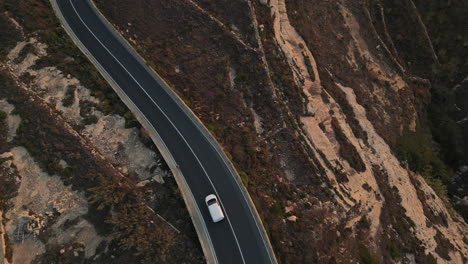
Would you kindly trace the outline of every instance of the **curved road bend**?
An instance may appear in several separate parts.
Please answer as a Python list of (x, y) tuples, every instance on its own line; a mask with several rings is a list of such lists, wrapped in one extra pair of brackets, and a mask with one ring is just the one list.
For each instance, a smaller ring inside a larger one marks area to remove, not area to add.
[[(241, 188), (228, 167), (230, 166), (216, 150), (190, 117), (183, 110), (168, 93), (168, 87), (163, 87), (164, 83), (156, 79), (154, 75), (132, 55), (104, 24), (100, 17), (87, 0), (56, 0), (61, 13), (71, 29), (78, 39), (104, 70), (124, 92), (156, 130), (180, 169), (189, 186), (207, 228), (218, 263), (250, 263), (254, 264), (269, 263), (275, 263), (267, 238), (263, 237), (260, 228), (261, 223), (249, 206), (250, 201), (243, 194)], [(214, 224), (211, 219), (203, 199), (212, 192), (218, 195), (227, 217), (224, 221)]]

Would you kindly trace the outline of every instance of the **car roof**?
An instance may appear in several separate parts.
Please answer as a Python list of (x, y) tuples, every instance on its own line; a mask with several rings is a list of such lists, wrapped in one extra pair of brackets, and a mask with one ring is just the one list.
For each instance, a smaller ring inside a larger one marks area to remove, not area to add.
[(215, 206), (211, 208), (209, 208), (212, 219), (214, 222), (218, 222), (224, 219), (224, 215), (219, 206)]

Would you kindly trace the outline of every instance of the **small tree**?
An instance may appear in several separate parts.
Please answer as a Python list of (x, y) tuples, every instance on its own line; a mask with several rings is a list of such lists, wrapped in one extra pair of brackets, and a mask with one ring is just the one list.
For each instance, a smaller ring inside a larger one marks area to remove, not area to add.
[(110, 220), (108, 222), (113, 225), (113, 236), (118, 240), (121, 247), (127, 250), (134, 249), (140, 254), (144, 256), (146, 260), (160, 260), (161, 262), (165, 262), (169, 254), (168, 253), (176, 241), (175, 233), (163, 222), (159, 219), (155, 217), (154, 213), (149, 210), (144, 204), (138, 204), (126, 203), (115, 209), (114, 217)]
[(99, 184), (95, 187), (88, 189), (91, 193), (89, 198), (89, 202), (98, 205), (97, 209), (102, 210), (107, 206), (112, 209), (118, 204), (122, 202), (130, 189), (126, 184), (104, 176), (99, 176), (98, 179)]

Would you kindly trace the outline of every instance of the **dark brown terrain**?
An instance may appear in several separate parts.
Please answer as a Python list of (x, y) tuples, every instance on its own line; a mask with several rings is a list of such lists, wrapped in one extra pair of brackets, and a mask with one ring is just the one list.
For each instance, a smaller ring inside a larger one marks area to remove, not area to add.
[[(2, 227), (0, 263), (153, 263), (157, 261), (168, 263), (203, 263), (203, 255), (190, 219), (176, 185), (157, 149), (130, 112), (92, 66), (72, 43), (59, 24), (48, 1), (2, 1), (0, 5), (1, 42), (0, 85), (0, 200), (2, 218)], [(132, 150), (152, 155), (148, 159), (129, 161), (126, 157)], [(124, 120), (122, 126), (108, 127), (115, 120)], [(101, 132), (95, 132), (100, 124), (104, 124)], [(99, 133), (99, 138), (92, 137), (93, 133)], [(113, 150), (113, 139), (118, 141)], [(136, 149), (128, 148), (137, 143)], [(109, 134), (116, 138), (105, 138)], [(172, 223), (176, 230), (165, 221)]]
[[(236, 165), (263, 218), (279, 260), (283, 263), (348, 263), (352, 260), (368, 263), (416, 262), (421, 263), (463, 263), (468, 255), (465, 241), (466, 225), (449, 205), (445, 186), (448, 182), (448, 174), (456, 172), (445, 165), (432, 142), (426, 111), (431, 101), (431, 79), (416, 70), (434, 63), (424, 25), (419, 22), (417, 10), (410, 9), (411, 1), (395, 4), (383, 1), (302, 1), (298, 0), (242, 1), (209, 1), (205, 0), (159, 1), (95, 0), (100, 10), (170, 84), (213, 133)], [(409, 60), (412, 48), (419, 49), (418, 57)]]
[[(406, 0), (402, 1), (234, 0), (93, 0), (100, 10), (183, 99), (221, 144), (241, 176), (256, 205), (280, 263), (466, 263), (468, 256), (466, 217), (467, 129), (467, 67), (466, 3), (462, 0), (442, 3)], [(196, 236), (175, 183), (145, 131), (60, 27), (47, 0), (0, 0), (0, 192), (4, 258), (19, 263), (202, 263), (203, 257)], [(34, 193), (23, 187), (35, 183), (44, 194), (37, 201), (56, 194), (41, 186), (44, 182), (69, 195), (74, 206), (55, 205), (51, 207), (32, 202)], [(38, 235), (29, 234), (26, 240), (17, 240), (18, 226), (26, 219)], [(137, 165), (126, 157), (136, 151), (152, 157)], [(62, 240), (62, 233), (93, 234), (88, 242), (81, 235), (74, 240)], [(20, 259), (25, 249), (34, 252), (31, 259)], [(180, 234), (160, 219), (156, 213), (175, 225)], [(143, 147), (135, 150), (128, 147), (135, 144), (131, 137)]]

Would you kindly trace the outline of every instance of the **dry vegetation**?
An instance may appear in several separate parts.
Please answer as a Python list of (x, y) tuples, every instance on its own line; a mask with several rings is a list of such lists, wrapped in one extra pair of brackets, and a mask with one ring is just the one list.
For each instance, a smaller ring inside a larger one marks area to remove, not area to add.
[[(339, 154), (357, 173), (371, 170), (379, 191), (375, 198), (384, 205), (378, 219), (371, 217), (353, 197), (340, 197), (340, 192), (353, 176), (325, 160), (323, 165), (317, 160), (326, 157), (324, 153), (313, 154), (307, 145), (301, 118), (315, 115), (307, 109), (307, 99), (295, 81), (293, 72), (275, 39), (270, 7), (257, 1), (199, 0), (187, 1), (155, 1), (95, 0), (103, 12), (130, 39), (136, 41), (136, 47), (194, 111), (217, 138), (233, 161), (256, 204), (280, 261), (284, 263), (345, 263), (353, 260), (363, 263), (406, 262), (412, 256), (417, 263), (436, 263), (435, 254), (448, 261), (453, 245), (437, 229), (435, 253), (426, 254), (415, 234), (415, 224), (402, 206), (402, 194), (389, 184), (389, 177), (383, 168), (365, 164), (366, 159), (346, 135), (341, 123), (333, 117), (329, 125), (320, 122), (319, 127), (325, 133), (334, 133)], [(429, 128), (424, 125), (424, 107), (429, 101), (428, 81), (412, 75), (427, 77), (427, 67), (434, 57), (420, 29), (404, 25), (420, 23), (413, 14), (398, 15), (398, 11), (409, 2), (393, 4), (387, 1), (369, 1), (347, 2), (347, 7), (357, 20), (369, 51), (386, 65), (386, 70), (400, 72), (409, 86), (394, 93), (392, 82), (379, 79), (379, 73), (366, 70), (367, 60), (347, 45), (352, 37), (338, 4), (321, 1), (286, 0), (290, 20), (314, 55), (323, 90), (320, 97), (328, 104), (332, 98), (340, 107), (353, 135), (364, 145), (369, 146), (369, 139), (344, 91), (336, 84), (341, 83), (353, 88), (358, 103), (364, 107), (368, 118), (379, 134), (414, 171), (420, 172), (440, 195), (444, 195), (448, 171), (441, 158), (453, 168), (461, 164), (454, 161), (463, 155), (456, 140), (448, 142), (457, 149), (455, 157), (445, 150), (440, 158), (432, 142)], [(65, 184), (85, 193), (90, 205), (86, 218), (95, 226), (100, 234), (113, 237), (112, 241), (99, 247), (97, 262), (127, 263), (139, 262), (197, 263), (203, 261), (193, 228), (174, 181), (168, 178), (166, 184), (152, 183), (137, 189), (135, 179), (124, 175), (103, 158), (92, 154), (93, 146), (73, 131), (63, 120), (60, 115), (32, 93), (18, 87), (4, 69), (0, 81), (0, 96), (15, 106), (15, 111), (23, 120), (13, 142), (6, 143), (5, 115), (0, 111), (0, 153), (16, 145), (24, 146), (46, 172), (59, 175)], [(78, 78), (102, 103), (97, 107), (105, 113), (115, 113), (126, 117), (128, 126), (139, 126), (131, 113), (64, 33), (46, 0), (0, 0), (0, 59), (4, 60), (7, 53), (23, 37), (35, 36), (48, 45), (48, 55), (40, 60), (35, 67), (54, 66)], [(441, 83), (448, 78), (451, 84), (465, 85), (455, 73), (461, 62), (451, 60), (447, 50), (442, 52), (446, 38), (438, 38), (435, 46), (442, 64), (437, 89), (431, 88), (438, 101), (446, 97)], [(60, 254), (61, 247), (48, 245), (46, 253), (35, 259), (35, 263), (73, 262), (83, 261), (83, 255)], [(2, 208), (8, 208), (8, 199), (15, 196), (16, 185), (13, 175), (9, 175), (0, 165)], [(429, 206), (423, 206), (428, 225), (447, 226), (448, 216), (434, 212)], [(453, 129), (453, 122), (445, 118), (453, 109), (445, 109), (432, 100), (432, 108), (449, 123), (448, 132), (458, 140), (460, 128)], [(428, 204), (430, 199), (424, 191), (420, 181), (414, 174), (411, 179), (421, 203)], [(155, 215), (153, 210), (178, 227), (184, 235), (178, 235)], [(64, 105), (73, 105), (75, 87), (69, 87), (63, 100)], [(328, 181), (323, 166), (332, 168), (338, 182)], [(413, 131), (405, 126), (413, 122), (413, 112), (418, 112), (420, 121)], [(346, 210), (341, 210), (337, 197), (355, 204)], [(376, 239), (372, 240), (372, 225), (380, 221)], [(23, 31), (15, 30), (11, 16), (24, 27)], [(361, 187), (368, 193), (378, 192), (367, 183)], [(35, 49), (28, 47), (21, 52), (19, 60)], [(350, 56), (355, 58), (356, 68), (347, 67)], [(426, 20), (434, 24), (434, 15), (427, 10)], [(27, 85), (32, 77), (25, 74), (19, 78)], [(96, 117), (89, 117), (84, 124), (96, 123)], [(436, 137), (446, 130), (436, 126)], [(64, 169), (59, 163), (64, 159), (69, 166)], [(313, 66), (308, 61), (307, 70), (313, 72)], [(90, 106), (82, 106), (82, 112), (89, 110)], [(78, 249), (81, 245), (63, 245)], [(7, 247), (7, 255), (11, 257), (11, 248)]]
[[(421, 115), (421, 128), (413, 134), (407, 132), (405, 141), (416, 138), (421, 138), (403, 150), (408, 152), (417, 160), (413, 166), (433, 182), (435, 187), (442, 194), (448, 186), (448, 196), (464, 218), (468, 219), (468, 204), (461, 201), (467, 194), (466, 180), (456, 176), (464, 173), (455, 173), (468, 163), (467, 155), (468, 151), (468, 124), (467, 120), (468, 110), (466, 102), (468, 98), (468, 66), (466, 58), (468, 53), (468, 34), (466, 30), (467, 24), (463, 17), (468, 11), (468, 5), (462, 0), (448, 2), (430, 1), (404, 1), (397, 3), (390, 1), (376, 1), (382, 9), (384, 16), (394, 22), (388, 26), (388, 31), (399, 51), (401, 61), (411, 73), (426, 78), (426, 82), (430, 84), (431, 97), (426, 109)], [(407, 24), (414, 24), (414, 27), (408, 27)], [(426, 164), (422, 164), (421, 160), (426, 160)], [(430, 170), (434, 171), (433, 175)]]
[[(399, 191), (392, 187), (385, 173), (365, 163), (366, 158), (347, 137), (341, 123), (335, 120), (326, 126), (323, 122), (319, 128), (326, 134), (333, 133), (338, 145), (340, 159), (346, 159), (353, 169), (353, 174), (369, 172), (376, 178), (377, 192), (368, 185), (361, 191), (376, 194), (377, 203), (383, 203), (382, 214), (372, 220), (362, 208), (360, 202), (332, 190), (347, 191), (345, 184), (352, 175), (336, 166), (322, 153), (312, 153), (306, 142), (302, 118), (315, 115), (306, 108), (307, 100), (294, 78), (293, 70), (275, 39), (274, 25), (270, 7), (257, 1), (156, 1), (94, 0), (101, 11), (171, 85), (216, 137), (235, 165), (261, 213), (266, 228), (280, 261), (286, 263), (346, 263), (352, 259), (364, 263), (389, 263), (393, 261), (406, 261), (414, 255), (418, 263), (432, 263), (436, 258), (430, 254), (426, 255), (413, 229), (415, 224), (406, 214)], [(350, 128), (346, 133), (351, 134), (366, 148), (374, 149), (345, 92), (336, 84), (343, 84), (352, 88), (358, 104), (363, 106), (367, 118), (380, 136), (392, 147), (406, 145), (400, 138), (403, 127), (414, 123), (416, 113), (421, 113), (429, 99), (426, 81), (401, 73), (401, 63), (394, 47), (383, 34), (383, 24), (371, 23), (375, 14), (366, 1), (343, 1), (362, 27), (358, 32), (366, 42), (363, 48), (384, 66), (380, 68), (367, 68), (370, 60), (348, 46), (353, 37), (340, 10), (340, 2), (287, 0), (286, 4), (289, 18), (308, 46), (302, 46), (313, 51), (323, 91), (320, 95), (327, 104), (336, 103)], [(370, 242), (372, 221), (380, 222), (375, 245)], [(338, 182), (328, 180), (319, 159), (334, 172)], [(397, 80), (379, 78), (388, 72), (391, 77), (404, 76), (400, 82), (406, 84), (395, 91)], [(338, 199), (350, 201), (354, 206), (342, 211), (337, 203)], [(411, 148), (401, 149), (404, 153), (419, 155), (418, 150)], [(437, 156), (429, 151), (424, 153), (433, 158), (430, 164), (436, 166)], [(350, 57), (354, 57), (356, 68), (348, 67)], [(440, 247), (451, 248), (439, 239), (437, 243)], [(313, 66), (310, 62), (306, 64), (309, 74), (313, 71)]]
[[(117, 244), (109, 246), (111, 251), (100, 258), (109, 258), (110, 255), (114, 255), (116, 263), (124, 263), (130, 259), (144, 259), (148, 260), (160, 258), (166, 262), (177, 263), (185, 258), (196, 259), (199, 252), (197, 246), (185, 237), (177, 234), (168, 225), (155, 215), (148, 205), (152, 205), (154, 201), (146, 199), (144, 193), (151, 190), (136, 187), (136, 182), (126, 177), (114, 168), (101, 156), (93, 154), (93, 147), (82, 138), (73, 133), (69, 126), (63, 124), (62, 118), (44, 104), (38, 103), (30, 103), (33, 101), (40, 102), (39, 98), (16, 86), (6, 74), (2, 72), (1, 81), (0, 97), (15, 105), (15, 114), (21, 115), (22, 123), (13, 142), (3, 146), (24, 146), (39, 163), (50, 175), (58, 174), (66, 185), (71, 185), (74, 190), (84, 192), (89, 200), (90, 206), (87, 218), (97, 228), (101, 235), (111, 235)], [(180, 256), (177, 252), (181, 247), (192, 253)], [(57, 163), (61, 160), (65, 160), (69, 166), (64, 169)], [(139, 252), (137, 257), (132, 256), (134, 251)]]
[[(167, 178), (165, 184), (153, 183), (137, 188), (137, 177), (129, 177), (118, 170), (96, 150), (92, 144), (79, 134), (81, 127), (71, 126), (51, 105), (47, 104), (28, 87), (31, 77), (20, 76), (19, 81), (3, 64), (0, 73), (0, 97), (15, 107), (14, 114), (20, 116), (22, 121), (13, 142), (6, 142), (6, 113), (0, 111), (0, 154), (16, 146), (24, 146), (42, 169), (50, 175), (59, 175), (65, 185), (70, 186), (76, 192), (83, 193), (89, 201), (89, 209), (85, 218), (94, 225), (100, 235), (110, 238), (99, 246), (94, 259), (95, 263), (153, 263), (157, 261), (168, 263), (203, 263), (203, 257), (190, 219), (172, 178)], [(106, 114), (119, 114), (126, 117), (127, 126), (140, 126), (135, 120), (133, 116), (94, 68), (73, 44), (60, 26), (48, 1), (44, 0), (36, 1), (23, 0), (19, 1), (1, 0), (0, 5), (0, 29), (6, 32), (0, 35), (1, 59), (5, 61), (7, 52), (13, 48), (17, 42), (34, 36), (47, 45), (47, 56), (40, 59), (35, 67), (56, 66), (65, 73), (77, 78), (102, 102), (96, 106)], [(54, 223), (50, 221), (39, 238), (46, 243), (46, 252), (35, 259), (33, 263), (74, 263), (86, 261), (84, 255), (75, 255), (71, 253), (62, 254), (61, 249), (69, 247), (81, 253), (82, 245), (62, 245), (48, 244), (48, 228)], [(2, 211), (7, 210), (10, 199), (15, 197), (15, 191), (18, 186), (13, 175), (9, 175), (3, 166), (0, 166), (1, 184), (0, 194)], [(21, 52), (16, 60), (20, 61), (30, 52), (35, 52), (33, 46), (28, 45)], [(69, 87), (63, 103), (72, 104), (74, 87)], [(182, 233), (177, 233), (156, 214), (160, 214), (175, 225)], [(140, 139), (151, 148), (156, 149), (148, 139)], [(9, 18), (14, 18), (22, 28), (16, 28)], [(169, 204), (175, 209), (169, 212), (164, 204)], [(65, 228), (71, 228), (77, 221), (66, 224)], [(12, 253), (7, 242), (7, 253), (10, 258)], [(60, 165), (63, 160), (68, 166)]]
[[(258, 45), (253, 36), (252, 20), (247, 16), (251, 11), (247, 2), (237, 1), (224, 1), (218, 5), (210, 4), (206, 1), (194, 1), (207, 11), (202, 13), (191, 1), (171, 1), (157, 2), (149, 1), (136, 3), (128, 1), (95, 1), (107, 17), (113, 22), (126, 37), (137, 40), (137, 50), (144, 54), (152, 66), (164, 77), (211, 131), (224, 148), (235, 165), (248, 189), (255, 198), (256, 205), (262, 213), (266, 227), (280, 256), (284, 250), (279, 241), (295, 240), (293, 232), (282, 233), (278, 231), (283, 229), (284, 203), (288, 200), (298, 200), (307, 190), (325, 202), (330, 196), (328, 188), (319, 188), (321, 182), (316, 173), (320, 171), (316, 166), (314, 161), (308, 160), (301, 136), (296, 134), (293, 128), (298, 126), (298, 115), (304, 113), (301, 93), (298, 87), (294, 84), (290, 70), (285, 67), (284, 57), (277, 51), (268, 26), (269, 21), (261, 21), (265, 26), (265, 31), (261, 33), (270, 65), (274, 70), (266, 71), (261, 50), (255, 49)], [(284, 170), (290, 170), (292, 175), (298, 176), (296, 183), (280, 181), (286, 178)], [(223, 26), (211, 19), (207, 14), (228, 25), (232, 23), (233, 27)], [(237, 33), (234, 26), (239, 29), (241, 41), (235, 37)], [(235, 12), (225, 12), (222, 10), (239, 10), (240, 16)], [(262, 131), (256, 129), (255, 122), (260, 123)], [(290, 104), (281, 106), (281, 102), (290, 102)]]

